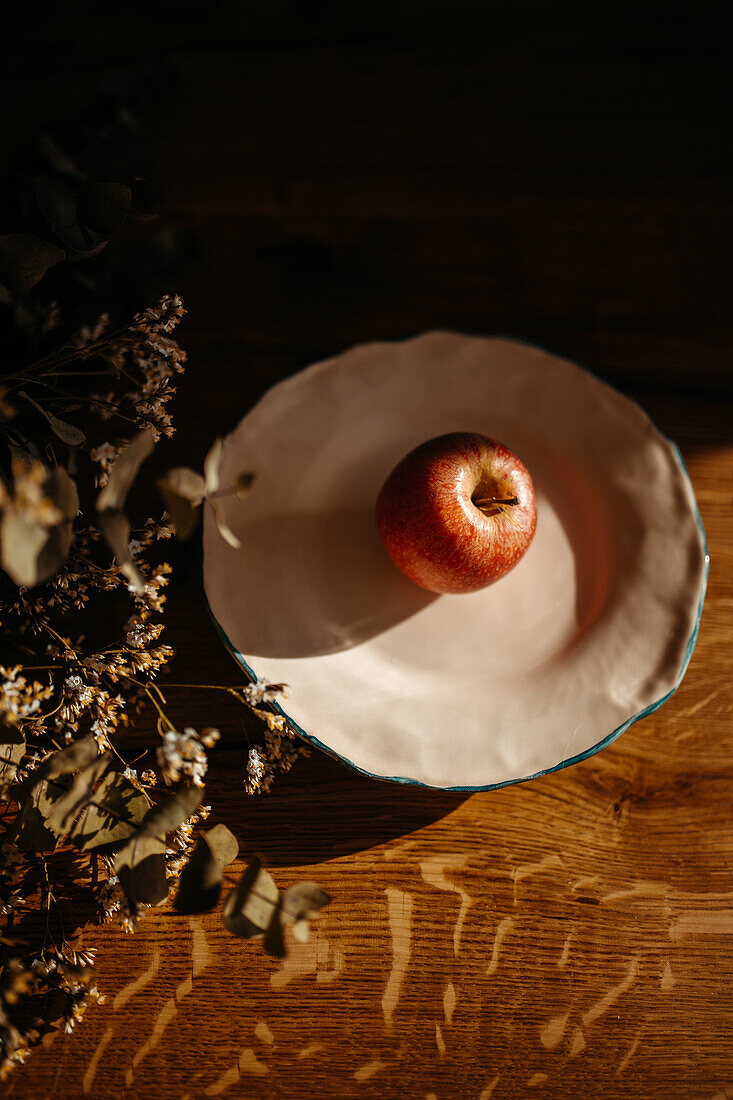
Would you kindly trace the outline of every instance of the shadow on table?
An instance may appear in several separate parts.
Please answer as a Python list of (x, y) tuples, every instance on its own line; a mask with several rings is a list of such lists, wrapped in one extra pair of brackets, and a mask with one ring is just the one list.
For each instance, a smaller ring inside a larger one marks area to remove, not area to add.
[(325, 754), (315, 752), (308, 758), (298, 762), (293, 773), (277, 778), (270, 793), (263, 797), (245, 795), (240, 782), (232, 783), (232, 774), (243, 775), (247, 760), (242, 752), (215, 754), (210, 768), (207, 798), (215, 809), (210, 822), (223, 821), (234, 833), (240, 845), (240, 859), (259, 852), (270, 866), (317, 863), (389, 844), (449, 815), (471, 795), (461, 792), (451, 792), (378, 781), (358, 775)]

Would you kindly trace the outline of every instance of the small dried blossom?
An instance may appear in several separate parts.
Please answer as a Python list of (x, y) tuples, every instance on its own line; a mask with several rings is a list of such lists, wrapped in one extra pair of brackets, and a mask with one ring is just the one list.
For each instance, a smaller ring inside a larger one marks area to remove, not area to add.
[(57, 502), (49, 494), (49, 468), (37, 460), (29, 460), (15, 457), (11, 467), (13, 479), (12, 494), (0, 479), (0, 508), (6, 510), (11, 508), (29, 523), (37, 523), (46, 528), (51, 528), (63, 522), (65, 517)]
[(257, 792), (264, 788), (266, 792), (269, 788), (271, 779), (267, 765), (258, 747), (252, 747), (249, 751), (246, 772), (246, 776), (244, 782), (248, 793), (252, 794)]
[(157, 750), (157, 760), (165, 782), (169, 784), (175, 784), (185, 779), (202, 788), (208, 765), (204, 744), (195, 729), (188, 727), (181, 732), (174, 729), (167, 730), (163, 735), (163, 742)]
[(23, 904), (24, 900), (21, 888), (25, 876), (27, 865), (27, 856), (13, 841), (6, 841), (0, 848), (0, 916), (7, 917), (14, 913), (17, 908)]
[(86, 348), (91, 344), (96, 343), (106, 332), (109, 326), (110, 318), (108, 313), (103, 313), (90, 325), (82, 325), (72, 337), (71, 342), (74, 346), (80, 349)]
[(134, 323), (147, 333), (170, 333), (179, 323), (186, 312), (181, 297), (177, 294), (165, 294), (155, 306), (148, 308), (135, 316)]
[(41, 710), (42, 703), (52, 697), (54, 692), (53, 684), (44, 685), (35, 680), (29, 681), (22, 674), (24, 666), (18, 665), (10, 668), (0, 665), (0, 719), (9, 724), (20, 725), (26, 720), (37, 718)]
[(280, 683), (271, 683), (267, 678), (259, 678), (247, 685), (242, 690), (242, 694), (253, 707), (263, 703), (271, 703), (279, 697), (287, 697), (287, 685)]
[(124, 444), (120, 443), (115, 445), (106, 442), (90, 450), (90, 457), (92, 461), (98, 464), (99, 468), (95, 475), (95, 486), (100, 488), (107, 484), (112, 467), (124, 448)]
[(16, 956), (6, 957), (0, 976), (0, 1079), (4, 1079), (12, 1068), (26, 1059), (32, 1047), (39, 1039), (38, 1025), (42, 1022), (37, 1013), (50, 1003), (57, 1005), (54, 1017), (48, 1022), (69, 1033), (82, 1018), (90, 1005), (105, 1002), (94, 982), (93, 952), (74, 951), (69, 945), (46, 947), (28, 961)]

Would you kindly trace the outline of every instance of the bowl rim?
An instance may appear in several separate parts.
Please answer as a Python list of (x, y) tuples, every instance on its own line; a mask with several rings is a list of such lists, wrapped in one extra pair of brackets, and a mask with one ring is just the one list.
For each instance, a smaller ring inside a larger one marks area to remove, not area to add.
[[(637, 406), (643, 412), (655, 430), (671, 447), (680, 469), (690, 488), (696, 522), (702, 537), (703, 549), (703, 566), (701, 591), (693, 629), (688, 640), (678, 677), (669, 691), (633, 715), (589, 748), (552, 766), (529, 775), (484, 785), (437, 786), (410, 777), (382, 775), (364, 769), (306, 731), (276, 701), (271, 704), (274, 713), (284, 718), (290, 728), (307, 743), (326, 753), (356, 773), (370, 779), (455, 793), (478, 793), (492, 791), (522, 783), (559, 771), (590, 758), (612, 743), (631, 726), (659, 709), (678, 689), (687, 671), (698, 636), (708, 581), (710, 560), (707, 538), (691, 478), (678, 444), (661, 431), (643, 407), (621, 389), (573, 360), (567, 360), (601, 384)], [(201, 547), (201, 575), (204, 603), (224, 647), (253, 683), (259, 678), (241, 652), (235, 647), (218, 621), (210, 605), (204, 583), (202, 538)], [(544, 353), (548, 350), (525, 339), (496, 334), (493, 338), (504, 339)], [(382, 342), (399, 344), (444, 330), (432, 330), (401, 339)], [(312, 368), (320, 366), (320, 362), (308, 366), (275, 383), (271, 389)]]

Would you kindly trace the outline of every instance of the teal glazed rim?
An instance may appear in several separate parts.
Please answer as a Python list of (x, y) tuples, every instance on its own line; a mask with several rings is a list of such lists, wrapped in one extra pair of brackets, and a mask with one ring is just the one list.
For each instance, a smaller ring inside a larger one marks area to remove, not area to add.
[[(612, 743), (634, 724), (659, 709), (677, 691), (686, 673), (697, 640), (707, 587), (710, 563), (706, 533), (703, 525), (690, 475), (678, 445), (654, 425), (660, 435), (671, 445), (680, 468), (690, 487), (694, 504), (696, 521), (702, 536), (704, 553), (704, 567), (701, 593), (694, 626), (686, 647), (681, 669), (674, 686), (662, 696), (625, 721), (590, 748), (555, 765), (527, 776), (488, 785), (439, 787), (409, 777), (380, 775), (367, 771), (323, 743), (315, 735), (307, 733), (277, 702), (271, 704), (275, 713), (283, 717), (291, 728), (306, 742), (338, 760), (354, 772), (370, 779), (457, 793), (478, 793), (496, 790), (509, 786), (530, 781), (566, 768), (590, 758)], [(202, 582), (205, 605), (224, 646), (253, 683), (257, 679), (257, 674), (230, 640), (214, 615)], [(602, 383), (624, 396), (622, 391), (599, 378)], [(528, 346), (537, 347), (526, 341), (516, 340)], [(593, 372), (585, 371), (597, 378)]]

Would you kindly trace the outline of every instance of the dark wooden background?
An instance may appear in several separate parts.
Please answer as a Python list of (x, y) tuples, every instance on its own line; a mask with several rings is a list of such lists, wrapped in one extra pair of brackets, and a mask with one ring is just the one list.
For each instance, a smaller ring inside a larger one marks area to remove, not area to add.
[[(190, 238), (192, 258), (177, 281), (190, 311), (180, 334), (191, 360), (174, 412), (180, 430), (158, 461), (194, 461), (279, 377), (360, 340), (404, 336), (434, 327), (520, 336), (577, 360), (636, 396), (683, 449), (708, 533), (713, 566), (700, 639), (678, 695), (604, 753), (570, 770), (500, 792), (466, 797), (372, 783), (315, 754), (264, 799), (246, 800), (239, 784), (246, 756), (230, 734), (213, 755), (208, 798), (247, 852), (262, 851), (280, 884), (313, 877), (334, 896), (311, 941), (280, 964), (224, 933), (216, 914), (186, 921), (166, 909), (153, 913), (133, 938), (110, 928), (83, 930), (82, 942), (99, 948), (100, 985), (108, 998), (74, 1035), (53, 1038), (8, 1084), (12, 1097), (405, 1097), (438, 1100), (518, 1096), (733, 1097), (733, 891), (731, 634), (733, 597), (730, 141), (725, 108), (727, 43), (720, 5), (631, 2), (476, 4), (221, 3), (201, 12), (141, 2), (24, 5), (0, 43), (5, 152), (36, 124), (81, 105), (118, 66), (175, 54), (186, 71), (175, 89), (152, 99), (143, 116), (166, 201), (158, 231), (177, 230)], [(182, 555), (169, 603), (169, 638), (177, 647), (176, 680), (236, 682), (237, 671), (219, 645), (203, 608), (195, 567)], [(225, 723), (210, 698), (175, 699), (172, 711), (189, 725)]]

